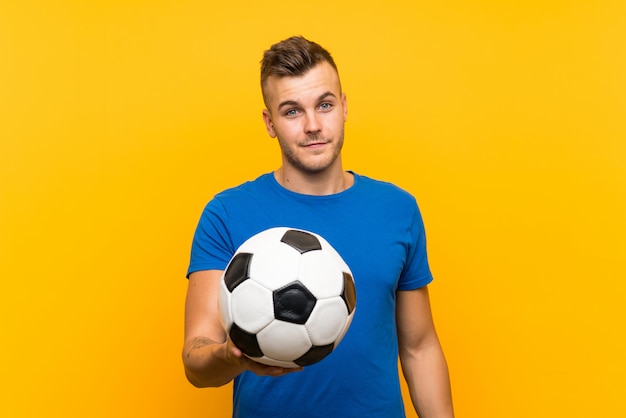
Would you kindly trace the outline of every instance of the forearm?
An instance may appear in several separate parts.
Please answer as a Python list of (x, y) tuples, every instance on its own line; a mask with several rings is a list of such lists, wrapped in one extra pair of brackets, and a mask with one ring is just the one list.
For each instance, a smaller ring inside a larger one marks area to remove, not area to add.
[(187, 378), (191, 384), (199, 388), (206, 387), (218, 387), (227, 384), (245, 369), (242, 365), (232, 361), (232, 358), (228, 354), (228, 343), (218, 343), (207, 338), (195, 338), (186, 343), (183, 350), (183, 361)]
[(414, 352), (407, 351), (401, 354), (402, 369), (408, 384), (412, 402), (420, 418), (453, 418), (454, 416), (448, 369), (442, 349), (438, 343), (434, 343)]

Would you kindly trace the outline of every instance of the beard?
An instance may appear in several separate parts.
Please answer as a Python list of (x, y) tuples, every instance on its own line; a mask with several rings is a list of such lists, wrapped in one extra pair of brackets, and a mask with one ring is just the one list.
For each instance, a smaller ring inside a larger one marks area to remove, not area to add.
[[(334, 164), (338, 159), (342, 149), (344, 140), (343, 128), (335, 141), (326, 141), (318, 135), (309, 135), (305, 141), (296, 145), (289, 145), (285, 143), (278, 136), (278, 141), (280, 146), (284, 162), (298, 171), (308, 174), (315, 174), (323, 172)], [(302, 150), (301, 146), (318, 142), (325, 142), (331, 149), (324, 149), (323, 153), (319, 155), (311, 154)]]

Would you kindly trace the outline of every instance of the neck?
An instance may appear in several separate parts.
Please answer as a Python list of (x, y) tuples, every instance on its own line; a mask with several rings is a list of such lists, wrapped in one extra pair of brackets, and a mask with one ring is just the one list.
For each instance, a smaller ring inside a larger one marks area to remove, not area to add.
[(278, 169), (274, 172), (274, 176), (278, 183), (285, 188), (296, 193), (321, 196), (326, 195), (336, 194), (341, 192), (352, 186), (354, 179), (352, 174), (341, 170), (329, 173), (325, 172), (310, 174), (304, 174), (297, 172), (291, 172), (283, 166)]

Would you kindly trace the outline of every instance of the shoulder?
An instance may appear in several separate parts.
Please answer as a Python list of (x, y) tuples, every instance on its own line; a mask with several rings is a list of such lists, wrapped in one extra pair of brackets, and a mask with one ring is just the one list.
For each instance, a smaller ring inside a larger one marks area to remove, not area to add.
[(353, 173), (357, 183), (362, 193), (365, 193), (370, 196), (377, 199), (390, 199), (395, 202), (404, 203), (412, 206), (416, 205), (416, 199), (411, 193), (393, 183)]
[(224, 190), (216, 194), (208, 203), (207, 207), (217, 206), (218, 207), (246, 207), (267, 199), (272, 193), (273, 187), (271, 179), (272, 174), (264, 174), (254, 179)]
[(270, 179), (271, 173), (267, 173), (260, 176), (253, 180), (248, 181), (241, 184), (224, 190), (214, 196), (214, 199), (223, 199), (236, 198), (240, 196), (252, 193), (256, 193), (260, 191), (266, 191), (270, 186)]
[(221, 218), (240, 210), (249, 211), (259, 200), (259, 196), (266, 194), (270, 187), (267, 178), (268, 174), (263, 174), (257, 178), (233, 187), (225, 189), (213, 196), (206, 204), (203, 211), (203, 217), (216, 217)]

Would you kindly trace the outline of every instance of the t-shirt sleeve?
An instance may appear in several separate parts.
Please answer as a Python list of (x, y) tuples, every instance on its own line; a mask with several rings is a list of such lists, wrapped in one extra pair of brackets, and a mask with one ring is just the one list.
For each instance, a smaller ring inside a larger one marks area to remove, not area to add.
[(231, 258), (234, 252), (231, 238), (226, 227), (227, 221), (227, 212), (219, 199), (215, 198), (208, 203), (203, 211), (196, 229), (192, 244), (190, 262), (187, 272), (187, 278), (192, 272), (203, 270), (224, 270)]
[(398, 286), (398, 290), (414, 290), (425, 286), (432, 282), (433, 278), (428, 261), (426, 246), (426, 238), (423, 220), (417, 204), (415, 204), (411, 224), (408, 230), (409, 238), (407, 248), (407, 262), (402, 272)]

